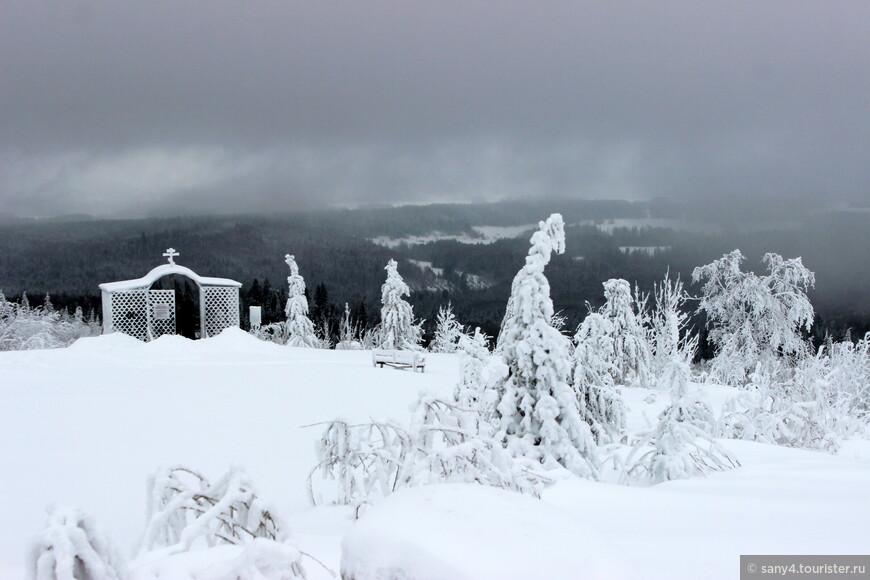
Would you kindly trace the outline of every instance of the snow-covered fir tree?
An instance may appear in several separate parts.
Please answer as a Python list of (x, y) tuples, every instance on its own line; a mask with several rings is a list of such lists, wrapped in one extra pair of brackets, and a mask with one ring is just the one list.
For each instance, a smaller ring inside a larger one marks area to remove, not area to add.
[(485, 400), (486, 391), (482, 373), (490, 354), (487, 345), (488, 339), (478, 326), (472, 335), (462, 334), (458, 342), (458, 351), (460, 355), (460, 380), (454, 393), (454, 398), (459, 406), (463, 408), (474, 409), (481, 413), (487, 420), (492, 411)]
[(286, 344), (289, 346), (317, 348), (321, 342), (316, 335), (314, 325), (308, 316), (308, 301), (305, 295), (305, 283), (303, 278), (299, 273), (299, 269), (294, 256), (287, 254), (285, 260), (291, 271), (291, 275), (287, 278), (289, 287), (285, 313), (287, 318), (285, 330), (287, 338)]
[(774, 253), (765, 254), (763, 261), (770, 273), (762, 276), (740, 270), (745, 257), (738, 249), (715, 261), (693, 271), (693, 282), (703, 282), (701, 300), (697, 311), (706, 314), (709, 340), (717, 347), (711, 369), (716, 379), (731, 384), (743, 384), (758, 363), (771, 364), (784, 356), (794, 361), (809, 354), (809, 346), (800, 333), (801, 329), (809, 331), (814, 317), (814, 310), (805, 292), (816, 283), (814, 274), (803, 265), (800, 258), (786, 260)]
[(614, 384), (613, 378), (617, 373), (614, 363), (614, 343), (612, 327), (609, 321), (599, 314), (591, 312), (581, 324), (574, 338), (575, 342), (573, 384), (580, 404), (580, 412), (592, 431), (598, 444), (618, 441), (625, 432), (625, 408), (618, 390)]
[(382, 287), (382, 300), (380, 338), (379, 347), (385, 349), (420, 350), (422, 331), (419, 324), (414, 321), (412, 306), (402, 298), (410, 295), (410, 290), (398, 272), (396, 260), (390, 259), (385, 268), (388, 277)]
[(452, 305), (449, 302), (448, 305), (440, 307), (436, 319), (436, 328), (434, 338), (430, 347), (430, 351), (434, 353), (452, 353), (456, 352), (459, 340), (462, 333), (462, 327), (456, 319), (452, 309)]
[(571, 361), (569, 340), (549, 324), (554, 313), (549, 284), (543, 272), (553, 252), (563, 253), (565, 248), (564, 223), (561, 214), (553, 214), (544, 222), (540, 222), (538, 231), (533, 234), (525, 265), (517, 274), (512, 285), (510, 316), (505, 319), (500, 340), (502, 356), (508, 371), (494, 386), (499, 400), (496, 409), (498, 428), (497, 436), (513, 455), (526, 457), (549, 467), (558, 464), (583, 477), (597, 477), (598, 458), (596, 446), (589, 426), (583, 419), (576, 396), (571, 386)]
[(611, 279), (603, 283), (606, 301), (599, 313), (609, 322), (612, 341), (613, 355), (614, 381), (618, 384), (644, 386), (650, 386), (651, 380), (650, 372), (651, 354), (647, 332), (635, 311), (635, 302), (628, 281), (620, 279)]

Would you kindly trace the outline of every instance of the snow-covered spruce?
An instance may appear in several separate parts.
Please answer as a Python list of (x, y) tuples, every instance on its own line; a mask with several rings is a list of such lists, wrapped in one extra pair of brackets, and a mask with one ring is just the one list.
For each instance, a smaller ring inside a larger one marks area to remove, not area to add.
[(462, 333), (462, 327), (456, 319), (452, 309), (452, 305), (450, 303), (445, 307), (440, 307), (436, 319), (436, 328), (434, 338), (430, 347), (430, 351), (434, 353), (452, 353), (456, 352), (459, 340)]
[(379, 348), (388, 349), (419, 350), (422, 333), (420, 325), (414, 321), (412, 306), (402, 298), (411, 294), (409, 288), (398, 273), (396, 260), (390, 259), (385, 268), (388, 277), (382, 287), (382, 300), (380, 338)]
[(616, 442), (622, 439), (626, 428), (625, 407), (613, 380), (615, 373), (612, 329), (610, 322), (598, 313), (590, 313), (580, 325), (575, 336), (573, 383), (582, 416), (590, 427), (597, 443), (602, 444)]
[(320, 346), (320, 341), (316, 335), (313, 323), (308, 316), (309, 307), (305, 292), (305, 283), (303, 278), (300, 274), (294, 256), (286, 254), (285, 261), (291, 269), (291, 274), (288, 278), (288, 298), (285, 309), (287, 330), (287, 345), (290, 346), (314, 348)]
[(616, 384), (649, 387), (652, 381), (650, 372), (651, 354), (647, 331), (635, 310), (636, 302), (632, 295), (630, 284), (624, 279), (611, 279), (603, 283), (606, 301), (599, 313), (608, 321), (612, 339), (613, 359), (613, 378)]
[(626, 460), (626, 475), (636, 479), (647, 479), (654, 484), (669, 480), (686, 478), (712, 471), (728, 469), (739, 466), (739, 462), (720, 445), (716, 442), (712, 435), (715, 423), (711, 409), (705, 403), (694, 400), (688, 395), (689, 371), (688, 363), (674, 358), (666, 369), (664, 382), (671, 392), (672, 403), (659, 416), (657, 427), (638, 442)]
[(458, 344), (460, 356), (460, 379), (454, 392), (454, 399), (459, 407), (477, 410), (485, 421), (489, 421), (494, 411), (494, 403), (487, 395), (486, 385), (482, 376), (484, 368), (490, 355), (487, 345), (488, 337), (477, 327), (472, 335), (462, 334), (459, 339)]
[(35, 537), (28, 549), (26, 561), (27, 576), (29, 580), (126, 580), (129, 576), (126, 563), (117, 547), (96, 525), (93, 520), (79, 510), (55, 504), (49, 507), (47, 527)]
[(576, 395), (570, 385), (571, 369), (570, 345), (568, 339), (549, 324), (554, 312), (544, 268), (549, 263), (552, 252), (563, 253), (565, 241), (562, 215), (553, 214), (544, 222), (540, 222), (538, 231), (533, 234), (525, 265), (514, 278), (508, 310), (500, 338), (500, 353), (509, 371), (493, 385), (499, 400), (496, 409), (497, 437), (513, 456), (526, 458), (550, 468), (559, 465), (582, 477), (597, 478), (598, 466), (597, 449), (590, 428), (581, 415)]
[(814, 310), (806, 295), (806, 290), (815, 284), (815, 275), (802, 264), (801, 258), (786, 260), (774, 253), (765, 254), (763, 260), (769, 273), (763, 276), (741, 271), (740, 267), (745, 257), (738, 249), (707, 265), (696, 268), (693, 272), (693, 282), (703, 282), (702, 295), (698, 310), (707, 316), (708, 337), (717, 349), (711, 366), (712, 374), (717, 380), (733, 385), (742, 385), (759, 362), (767, 366), (780, 358), (799, 359), (809, 354), (809, 347), (800, 334), (801, 329), (809, 330), (814, 317)]
[(138, 549), (139, 556), (158, 550), (162, 555), (167, 556), (190, 550), (198, 542), (210, 547), (220, 544), (247, 544), (255, 538), (263, 538), (280, 542), (286, 539), (285, 527), (269, 504), (257, 496), (247, 474), (238, 467), (233, 467), (216, 483), (212, 484), (201, 474), (187, 467), (177, 466), (158, 470), (148, 481), (147, 525)]

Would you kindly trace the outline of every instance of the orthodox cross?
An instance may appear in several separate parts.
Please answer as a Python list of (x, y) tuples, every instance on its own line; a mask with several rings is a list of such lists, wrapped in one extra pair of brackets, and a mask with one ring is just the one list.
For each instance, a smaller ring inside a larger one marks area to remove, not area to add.
[(168, 261), (170, 265), (174, 265), (175, 264), (174, 259), (174, 257), (181, 255), (173, 248), (168, 248), (164, 254), (163, 252), (163, 256), (168, 258)]

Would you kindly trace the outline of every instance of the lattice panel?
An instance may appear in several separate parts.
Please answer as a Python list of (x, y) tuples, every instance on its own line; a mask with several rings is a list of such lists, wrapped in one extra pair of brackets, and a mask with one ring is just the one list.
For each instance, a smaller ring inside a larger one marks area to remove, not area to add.
[(228, 327), (238, 327), (240, 323), (239, 306), (239, 290), (235, 287), (214, 287), (203, 287), (204, 308), (205, 318), (203, 325), (205, 332), (203, 338), (215, 336)]
[(147, 302), (148, 304), (147, 290), (142, 289), (113, 293), (111, 297), (112, 303), (112, 323), (115, 330), (129, 335), (146, 342), (148, 338)]
[(150, 339), (155, 339), (165, 334), (176, 335), (175, 290), (150, 290), (148, 293), (148, 319), (150, 326)]

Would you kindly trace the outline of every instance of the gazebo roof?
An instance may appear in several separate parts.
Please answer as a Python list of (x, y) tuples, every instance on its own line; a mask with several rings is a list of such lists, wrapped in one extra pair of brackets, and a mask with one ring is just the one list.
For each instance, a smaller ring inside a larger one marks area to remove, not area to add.
[(136, 279), (99, 284), (100, 289), (109, 293), (150, 287), (155, 281), (164, 276), (172, 274), (179, 274), (188, 277), (201, 286), (242, 287), (241, 283), (234, 280), (222, 278), (204, 277), (200, 276), (188, 268), (173, 263), (169, 263), (156, 267), (143, 277)]

